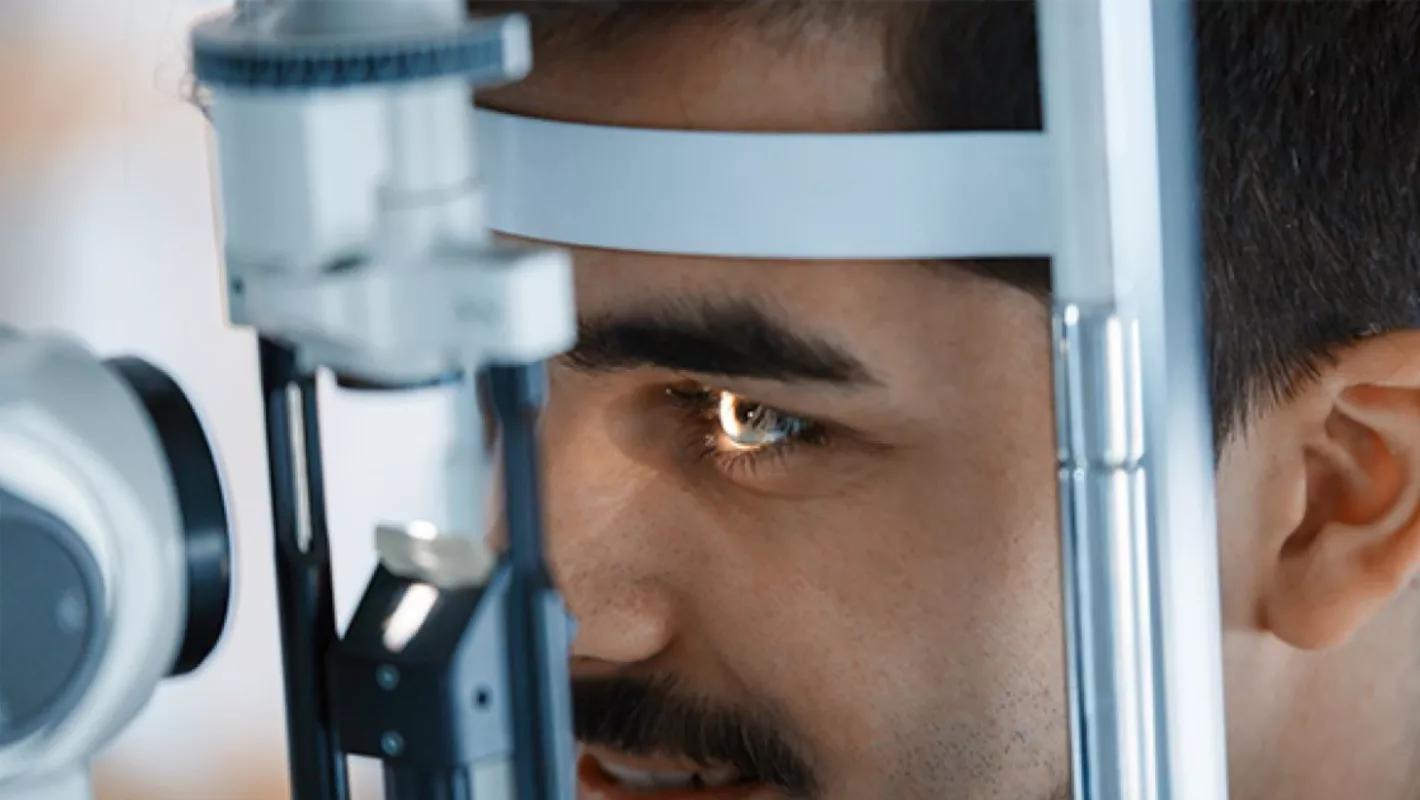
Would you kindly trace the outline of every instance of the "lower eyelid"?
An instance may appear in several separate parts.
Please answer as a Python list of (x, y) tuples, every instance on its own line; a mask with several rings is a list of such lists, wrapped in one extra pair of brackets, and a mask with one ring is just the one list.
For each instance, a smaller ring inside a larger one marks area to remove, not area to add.
[(717, 461), (717, 468), (730, 478), (754, 478), (765, 470), (776, 469), (786, 472), (790, 467), (785, 462), (792, 457), (793, 444), (752, 451), (718, 451), (711, 456)]

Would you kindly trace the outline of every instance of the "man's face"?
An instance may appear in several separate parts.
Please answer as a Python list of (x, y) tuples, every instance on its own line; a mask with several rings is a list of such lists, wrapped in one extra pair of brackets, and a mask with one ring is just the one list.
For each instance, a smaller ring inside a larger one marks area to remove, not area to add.
[[(1047, 314), (1040, 297), (951, 266), (855, 262), (807, 263), (748, 261), (580, 250), (575, 251), (578, 310), (585, 330), (578, 350), (552, 366), (545, 449), (553, 567), (580, 624), (574, 655), (583, 798), (631, 798), (638, 782), (690, 783), (692, 787), (645, 797), (1000, 798), (1043, 800), (1063, 795), (1068, 776)], [(788, 130), (859, 130), (889, 127), (878, 38), (871, 34), (801, 39), (791, 45), (690, 20), (601, 56), (545, 59), (531, 81), (488, 95), (487, 102), (512, 111), (560, 119), (673, 128)], [(745, 781), (734, 789), (701, 789), (700, 784)]]

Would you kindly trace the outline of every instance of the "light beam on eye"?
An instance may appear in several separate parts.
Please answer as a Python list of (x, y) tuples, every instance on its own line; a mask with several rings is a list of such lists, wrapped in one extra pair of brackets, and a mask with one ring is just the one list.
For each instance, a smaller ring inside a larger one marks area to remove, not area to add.
[(742, 425), (738, 415), (736, 405), (738, 398), (730, 392), (721, 392), (718, 405), (719, 422), (722, 428), (728, 435), (729, 440), (728, 444), (734, 449), (743, 451), (757, 449), (758, 445), (742, 443), (738, 440), (742, 433)]

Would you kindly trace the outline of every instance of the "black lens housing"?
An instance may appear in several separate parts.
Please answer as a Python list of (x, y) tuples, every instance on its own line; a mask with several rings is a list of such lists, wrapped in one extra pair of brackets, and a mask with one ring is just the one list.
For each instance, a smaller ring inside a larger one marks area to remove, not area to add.
[(126, 382), (144, 406), (161, 443), (177, 497), (187, 562), (187, 614), (182, 645), (168, 676), (184, 675), (194, 670), (211, 654), (221, 637), (229, 612), (232, 582), (232, 548), (230, 527), (217, 462), (195, 411), (178, 384), (160, 369), (139, 358), (121, 357), (108, 360), (104, 363)]

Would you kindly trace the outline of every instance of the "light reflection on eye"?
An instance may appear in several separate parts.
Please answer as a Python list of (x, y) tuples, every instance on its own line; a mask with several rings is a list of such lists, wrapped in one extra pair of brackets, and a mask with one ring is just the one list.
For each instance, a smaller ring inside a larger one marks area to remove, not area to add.
[(690, 453), (695, 457), (709, 459), (722, 471), (737, 478), (750, 479), (769, 469), (789, 469), (791, 459), (801, 452), (829, 444), (829, 431), (824, 424), (744, 397), (733, 392), (714, 389), (696, 383), (665, 388), (666, 395), (688, 413)]
[(803, 438), (815, 428), (815, 424), (810, 421), (741, 397), (731, 392), (721, 391), (718, 398), (718, 420), (721, 437), (726, 445), (738, 450), (758, 450)]

